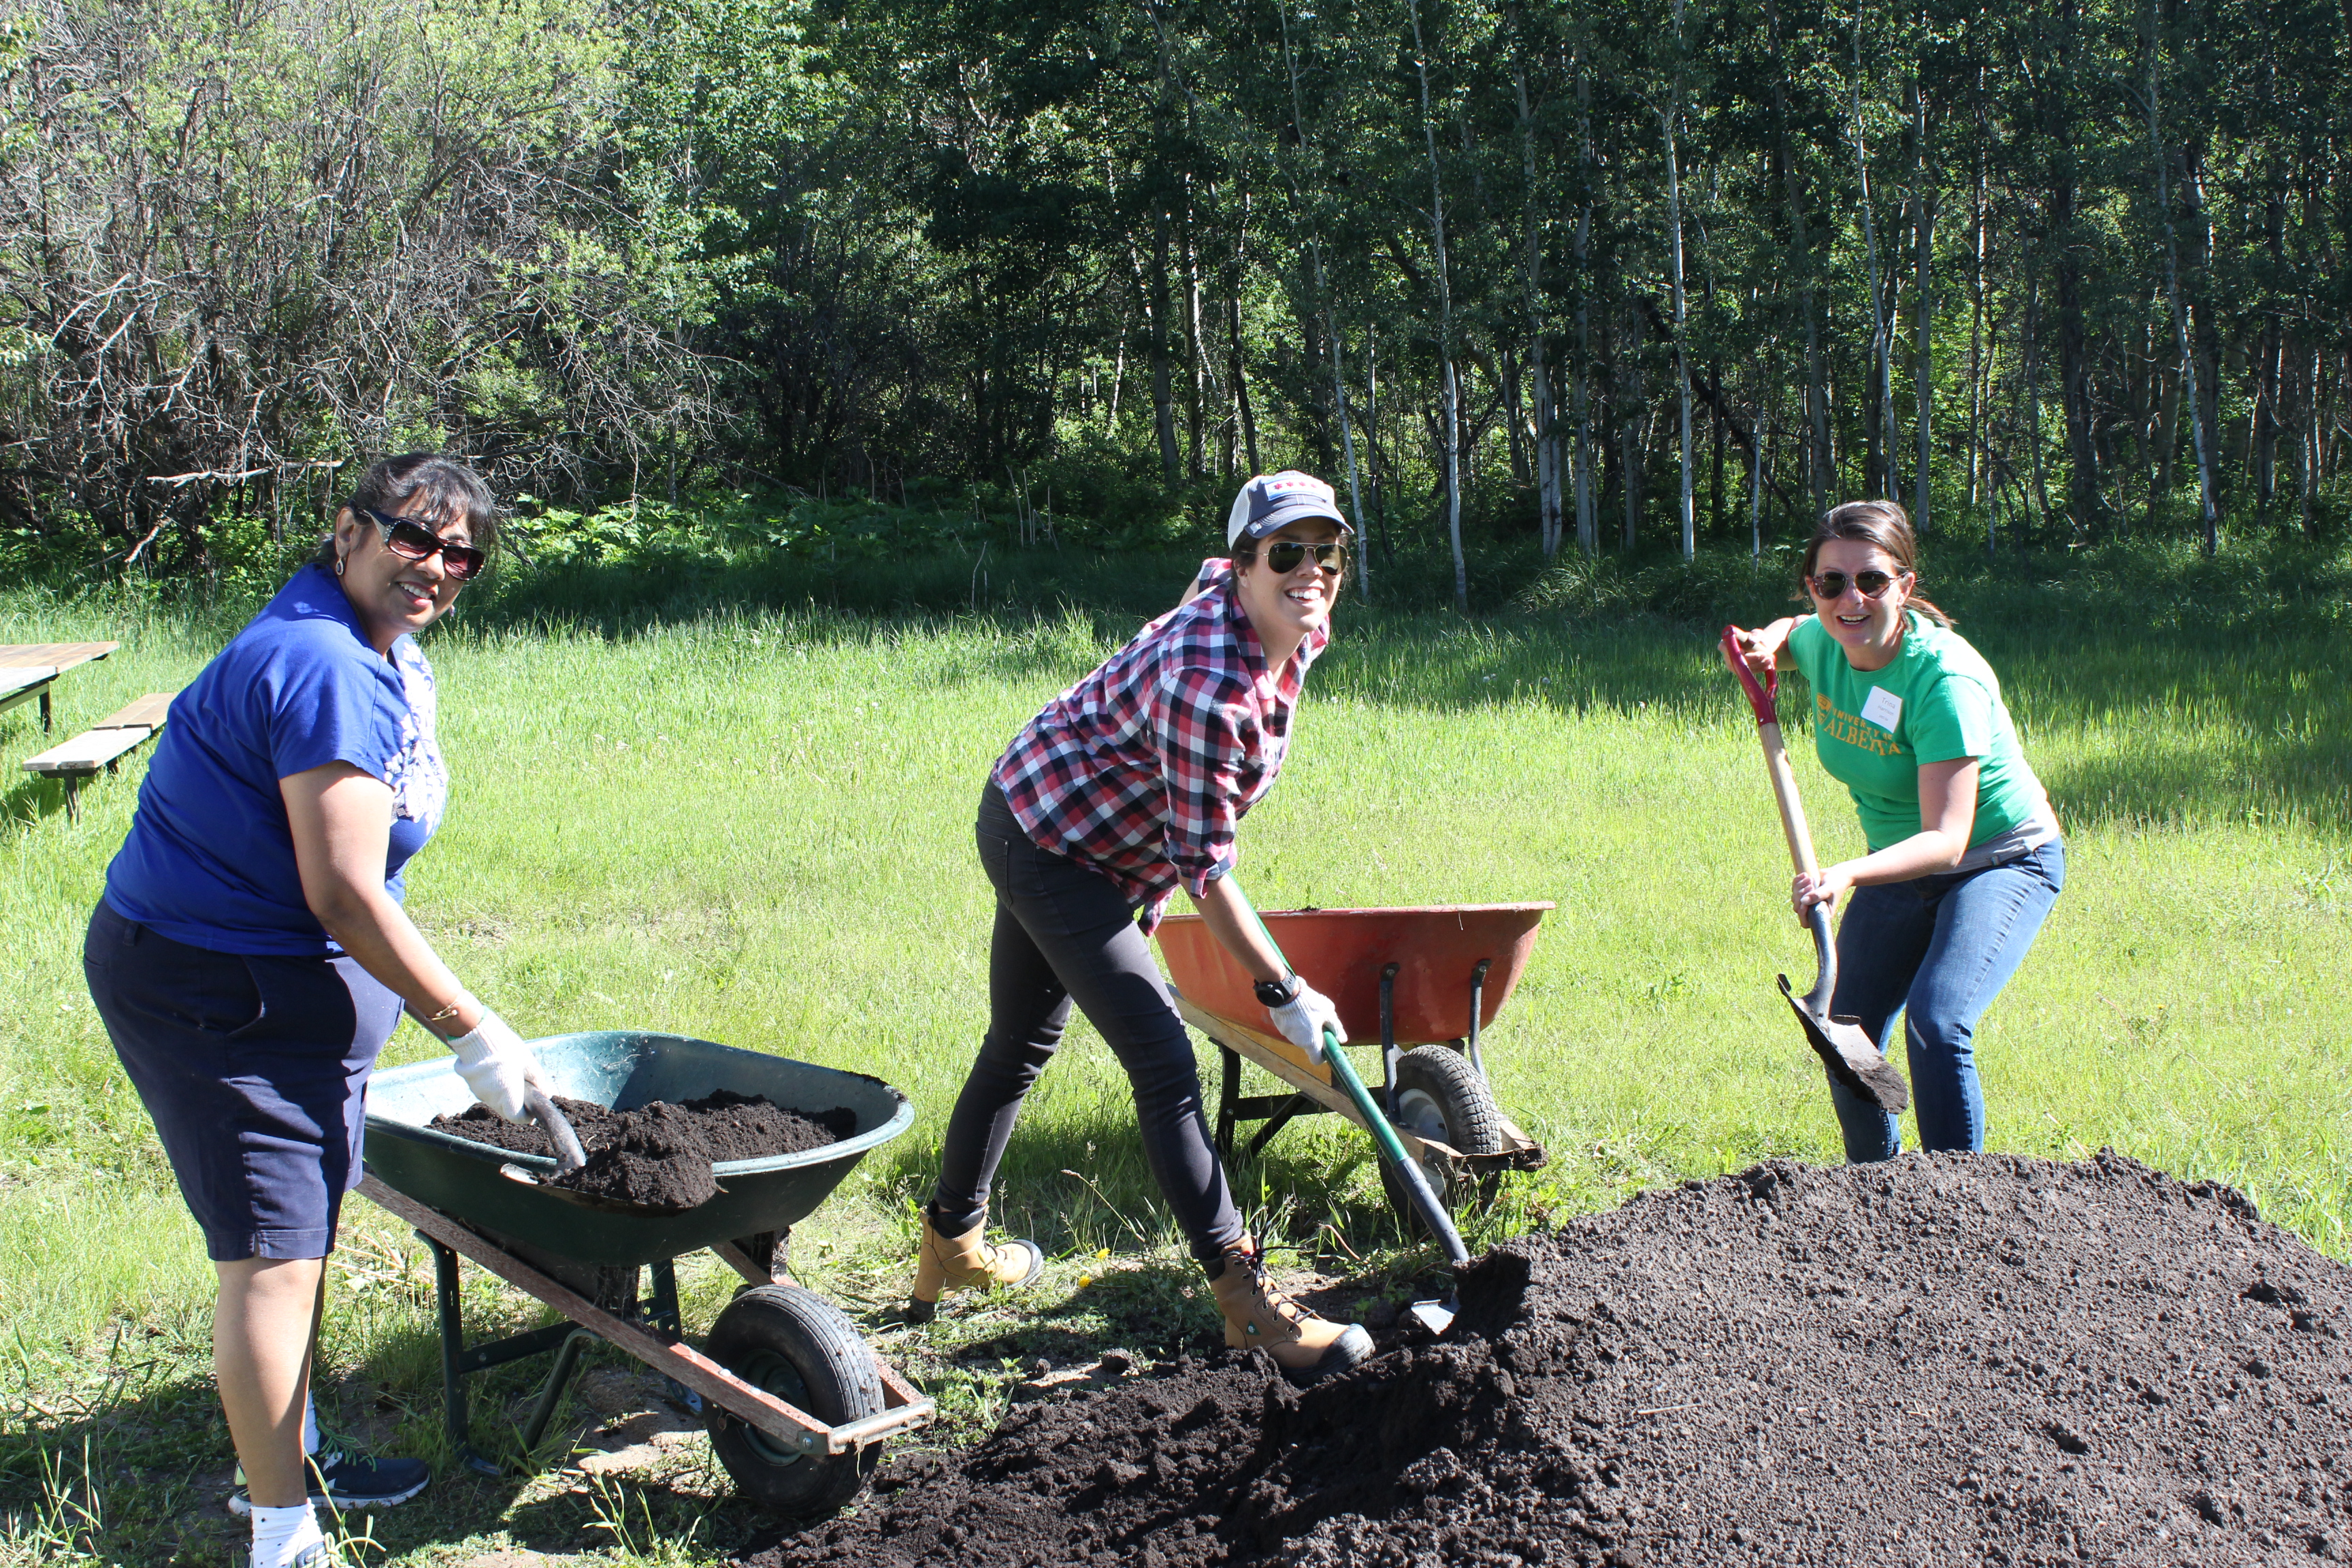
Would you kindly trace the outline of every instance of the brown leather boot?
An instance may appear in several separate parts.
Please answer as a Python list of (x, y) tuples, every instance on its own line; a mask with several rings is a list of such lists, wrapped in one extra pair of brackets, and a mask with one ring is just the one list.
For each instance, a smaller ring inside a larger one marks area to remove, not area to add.
[(1272, 1357), (1289, 1381), (1301, 1386), (1351, 1368), (1371, 1356), (1373, 1342), (1364, 1327), (1323, 1320), (1271, 1285), (1254, 1240), (1246, 1237), (1224, 1252), (1222, 1271), (1210, 1283), (1225, 1321), (1225, 1342), (1230, 1348), (1261, 1348)]
[(927, 1206), (922, 1215), (922, 1237), (918, 1269), (906, 1313), (907, 1321), (924, 1323), (933, 1317), (939, 1299), (945, 1289), (1017, 1288), (1032, 1285), (1042, 1274), (1045, 1261), (1041, 1247), (1026, 1239), (1000, 1246), (985, 1243), (986, 1214), (968, 1230), (953, 1237), (940, 1235)]

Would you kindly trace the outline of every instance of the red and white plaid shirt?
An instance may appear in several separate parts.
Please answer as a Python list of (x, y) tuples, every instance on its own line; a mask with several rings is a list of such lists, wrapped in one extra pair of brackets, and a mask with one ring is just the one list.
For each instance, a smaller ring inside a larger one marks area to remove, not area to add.
[(1196, 897), (1236, 863), (1235, 833), (1240, 817), (1273, 785), (1290, 743), (1292, 716), (1306, 670), (1330, 640), (1328, 625), (1313, 631), (1279, 674), (1268, 671), (1260, 640), (1237, 603), (1230, 560), (1203, 563), (1203, 591), (1188, 604), (1154, 620), (1129, 645), (1042, 710), (1000, 758), (992, 775), (1032, 840), (1104, 873), (1144, 915), (1144, 931), (1154, 930), (1173, 890), (1181, 885)]

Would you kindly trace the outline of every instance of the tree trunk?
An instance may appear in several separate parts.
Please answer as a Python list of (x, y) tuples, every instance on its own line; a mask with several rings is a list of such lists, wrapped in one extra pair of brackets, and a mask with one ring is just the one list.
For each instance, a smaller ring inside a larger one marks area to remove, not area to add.
[[(1675, 130), (1680, 107), (1679, 60), (1674, 106), (1660, 117), (1667, 163), (1672, 299), (1675, 319), (1675, 347), (1679, 411), (1679, 512), (1681, 557), (1686, 565), (1695, 560), (1694, 465), (1689, 373), (1686, 348), (1686, 305), (1684, 273), (1683, 239), (1679, 199), (1679, 173)], [(1678, 38), (1683, 7), (1682, 0), (1675, 0)]]
[(1528, 320), (1528, 353), (1534, 414), (1535, 468), (1538, 497), (1540, 553), (1548, 560), (1556, 555), (1560, 541), (1560, 494), (1556, 414), (1544, 340), (1546, 331), (1539, 240), (1538, 163), (1524, 56), (1514, 60), (1514, 81), (1522, 145), (1523, 202), (1523, 278)]
[(1901, 487), (1892, 460), (1895, 437), (1890, 365), (1890, 316), (1882, 285), (1862, 112), (1862, 75), (1861, 30), (1863, 11), (1856, 9), (1853, 37), (1854, 72), (1852, 87), (1852, 128), (1859, 185), (1861, 222), (1865, 246), (1872, 324), (1869, 398), (1865, 421), (1867, 485), (1874, 494), (1896, 499)]
[(1174, 491), (1181, 484), (1181, 459), (1176, 433), (1171, 379), (1169, 331), (1170, 297), (1168, 271), (1170, 243), (1167, 216), (1163, 212), (1154, 217), (1155, 238), (1150, 296), (1151, 332), (1151, 385), (1164, 487)]
[(1796, 282), (1805, 347), (1806, 468), (1815, 518), (1828, 510), (1832, 474), (1826, 374), (1822, 353), (1813, 280), (1814, 271), (1800, 174), (1790, 148), (1785, 70), (1779, 45), (1777, 0), (1764, 0), (1772, 64), (1770, 74), (1773, 122), (1772, 157), (1787, 205), (1790, 228), (1790, 265)]
[(2027, 291), (2024, 354), (2027, 437), (2033, 499), (2044, 521), (2052, 510), (2046, 481), (2039, 394), (2040, 321), (2039, 317), (2039, 278), (2030, 255), (2026, 262)]
[(2318, 533), (2313, 501), (2317, 480), (2321, 425), (2322, 360), (2320, 351), (2315, 350), (2309, 359), (2309, 378), (2304, 395), (2301, 448), (2301, 486), (2299, 500), (2300, 525), (2306, 538), (2316, 542)]
[[(1766, 451), (1770, 436), (1764, 399), (1759, 398), (1754, 441), (1751, 445), (1750, 520), (1751, 525), (1751, 566), (1761, 568), (1761, 537), (1760, 525), (1763, 505)], [(1765, 386), (1776, 386), (1775, 367), (1768, 361), (1764, 380)]]
[(1197, 479), (1203, 475), (1204, 423), (1208, 403), (1205, 375), (1207, 356), (1202, 324), (1202, 318), (1197, 250), (1193, 238), (1191, 184), (1186, 178), (1186, 199), (1181, 231), (1183, 299), (1191, 384), (1187, 405), (1189, 477)]
[(1936, 192), (1929, 170), (1924, 82), (1914, 81), (1914, 125), (1916, 147), (1914, 204), (1916, 239), (1916, 344), (1915, 353), (1916, 451), (1915, 468), (1915, 502), (1911, 512), (1915, 528), (1922, 533), (1933, 531), (1930, 511), (1933, 300), (1931, 273)]
[(1591, 362), (1589, 244), (1593, 211), (1591, 181), (1595, 163), (1590, 121), (1590, 85), (1580, 57), (1577, 81), (1580, 111), (1580, 157), (1585, 198), (1579, 216), (1574, 246), (1579, 269), (1577, 316), (1577, 357), (1572, 387), (1576, 447), (1574, 472), (1578, 538), (1580, 550), (1589, 560), (1598, 554), (1598, 497), (1592, 481), (1593, 447), (1589, 389)]
[(1454, 576), (1454, 595), (1457, 611), (1467, 614), (1466, 564), (1462, 543), (1458, 417), (1458, 390), (1454, 361), (1449, 271), (1445, 237), (1444, 188), (1436, 148), (1429, 84), (1428, 58), (1419, 16), (1418, 0), (1407, 0), (1415, 47), (1422, 113), (1433, 195), (1430, 215), (1433, 260), (1440, 305), (1439, 338), (1442, 385), (1443, 481)]
[[(1357, 579), (1361, 599), (1370, 601), (1369, 553), (1360, 547), (1364, 533), (1364, 519), (1359, 480), (1355, 444), (1345, 384), (1342, 343), (1336, 326), (1336, 313), (1328, 307), (1328, 294), (1325, 292), (1327, 326), (1332, 374), (1334, 404), (1341, 437), (1349, 496), (1349, 510), (1359, 540)], [(1312, 248), (1318, 291), (1323, 293), (1326, 283), (1318, 243)]]
[(1620, 388), (1616, 403), (1621, 421), (1621, 460), (1623, 498), (1621, 549), (1629, 552), (1636, 546), (1646, 476), (1643, 436), (1647, 408), (1646, 389), (1640, 353), (1642, 321), (1639, 314), (1629, 310), (1619, 312), (1626, 322), (1632, 341), (1616, 358), (1615, 363), (1628, 385)]
[(1710, 529), (1720, 536), (1725, 527), (1726, 499), (1725, 489), (1725, 455), (1727, 418), (1723, 411), (1721, 367), (1719, 362), (1711, 372), (1714, 393), (1711, 410), (1712, 468), (1710, 497)]
[(1986, 362), (1984, 324), (1985, 193), (1982, 162), (1979, 157), (1977, 183), (1972, 195), (1971, 219), (1971, 330), (1969, 368), (1969, 504), (1972, 510), (1982, 503), (1984, 483), (1985, 432), (1984, 425), (1985, 405), (1983, 381)]
[(2210, 558), (2218, 552), (2218, 518), (2214, 494), (2206, 411), (2200, 395), (2196, 359), (2179, 286), (2176, 239), (2171, 213), (2168, 158), (2161, 134), (2160, 94), (2161, 30), (2155, 0), (2151, 0), (2148, 41), (2147, 112), (2150, 151), (2157, 180), (2158, 206), (2166, 245), (2166, 283), (2176, 331), (2199, 465), (2204, 552)]
[(1244, 363), (1238, 294), (1237, 289), (1227, 296), (1227, 310), (1229, 375), (1235, 397), (1237, 416), (1243, 438), (1249, 475), (1255, 476), (1262, 471), (1257, 434)]

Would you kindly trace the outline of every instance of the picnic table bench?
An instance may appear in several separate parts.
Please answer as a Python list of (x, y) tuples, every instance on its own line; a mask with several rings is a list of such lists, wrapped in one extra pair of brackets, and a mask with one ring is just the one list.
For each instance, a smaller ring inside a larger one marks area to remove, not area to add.
[(120, 647), (119, 642), (100, 642), (0, 645), (0, 713), (37, 698), (43, 731), (49, 732), (52, 727), (51, 688), (60, 675), (81, 665), (103, 659)]
[(164, 724), (174, 692), (148, 693), (98, 723), (87, 731), (25, 761), (22, 766), (27, 773), (61, 779), (65, 784), (68, 819), (78, 820), (78, 791), (81, 783), (103, 770), (112, 773), (121, 759), (151, 738)]

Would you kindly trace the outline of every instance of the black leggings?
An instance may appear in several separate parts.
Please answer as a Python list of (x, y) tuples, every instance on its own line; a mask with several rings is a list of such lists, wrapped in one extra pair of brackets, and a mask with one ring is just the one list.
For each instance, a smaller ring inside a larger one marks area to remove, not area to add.
[(1192, 1044), (1123, 895), (1107, 877), (1030, 841), (992, 781), (982, 802), (975, 831), (981, 861), (998, 894), (990, 962), (991, 1026), (947, 1126), (933, 1218), (944, 1234), (960, 1235), (979, 1220), (1025, 1095), (1057, 1049), (1074, 999), (1113, 1049), (1132, 1084), (1146, 1158), (1197, 1258), (1211, 1263), (1244, 1234), (1206, 1121)]

